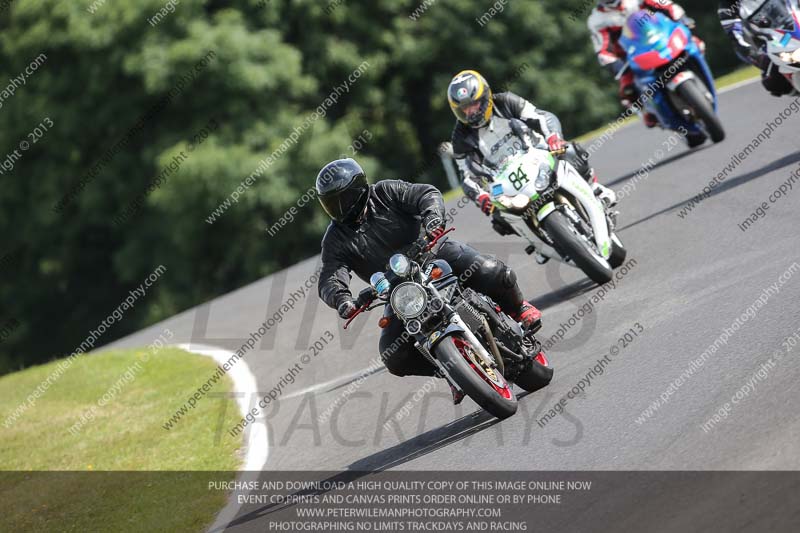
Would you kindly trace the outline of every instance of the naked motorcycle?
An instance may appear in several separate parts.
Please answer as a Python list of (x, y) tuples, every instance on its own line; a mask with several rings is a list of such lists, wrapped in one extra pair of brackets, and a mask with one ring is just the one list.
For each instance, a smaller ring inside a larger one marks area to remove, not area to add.
[(458, 391), (466, 394), (485, 410), (501, 420), (513, 415), (517, 409), (517, 399), (511, 387), (511, 382), (530, 392), (543, 388), (552, 380), (553, 371), (533, 330), (527, 329), (504, 313), (490, 298), (465, 287), (447, 262), (436, 257), (432, 251), (453, 228), (429, 242), (424, 238), (417, 241), (406, 254), (396, 254), (391, 257), (386, 271), (373, 273), (369, 287), (360, 292), (358, 299), (360, 305), (356, 313), (345, 323), (345, 328), (362, 312), (384, 306), (392, 309), (381, 318), (380, 326), (385, 327), (387, 320), (401, 320), (417, 351), (437, 368), (437, 374), (445, 379)]

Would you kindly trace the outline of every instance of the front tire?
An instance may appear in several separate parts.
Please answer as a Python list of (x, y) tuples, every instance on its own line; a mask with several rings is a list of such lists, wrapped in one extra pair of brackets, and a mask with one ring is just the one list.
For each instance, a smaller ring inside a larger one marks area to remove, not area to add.
[(711, 139), (715, 143), (719, 143), (725, 139), (725, 133), (719, 117), (714, 110), (712, 104), (705, 95), (705, 91), (701, 87), (701, 82), (696, 79), (691, 79), (677, 87), (677, 93), (681, 98), (694, 112), (697, 118), (702, 121)]
[(477, 369), (473, 360), (478, 357), (468, 352), (473, 349), (468, 341), (457, 335), (453, 335), (441, 341), (434, 349), (437, 360), (446, 367), (450, 375), (469, 397), (485, 410), (499, 419), (505, 419), (515, 414), (517, 409), (517, 400), (509, 384), (497, 369), (493, 369), (497, 380), (503, 383), (504, 387), (494, 384)]
[(612, 269), (615, 269), (622, 265), (625, 260), (627, 256), (627, 251), (619, 238), (618, 238), (615, 233), (612, 237), (612, 250), (608, 262)]
[(562, 254), (566, 254), (590, 279), (601, 285), (606, 283), (612, 279), (613, 272), (608, 262), (594, 252), (584, 240), (579, 236), (563, 214), (556, 210), (549, 215), (542, 223), (545, 230), (551, 237)]

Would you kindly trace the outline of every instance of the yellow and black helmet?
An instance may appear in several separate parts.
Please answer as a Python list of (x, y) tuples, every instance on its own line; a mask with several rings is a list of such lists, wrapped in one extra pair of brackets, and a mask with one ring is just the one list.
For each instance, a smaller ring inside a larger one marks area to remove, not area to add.
[(491, 119), (493, 108), (492, 92), (487, 82), (476, 70), (465, 70), (458, 73), (451, 81), (448, 88), (448, 101), (453, 112), (459, 121), (474, 128), (484, 127)]

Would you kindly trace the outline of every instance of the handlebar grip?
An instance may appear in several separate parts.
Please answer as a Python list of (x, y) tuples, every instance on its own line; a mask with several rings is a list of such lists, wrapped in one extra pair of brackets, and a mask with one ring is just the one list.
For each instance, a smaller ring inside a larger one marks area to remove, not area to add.
[(349, 326), (358, 316), (359, 315), (367, 309), (369, 305), (369, 303), (367, 303), (357, 309), (357, 310), (346, 322), (343, 327), (345, 331)]

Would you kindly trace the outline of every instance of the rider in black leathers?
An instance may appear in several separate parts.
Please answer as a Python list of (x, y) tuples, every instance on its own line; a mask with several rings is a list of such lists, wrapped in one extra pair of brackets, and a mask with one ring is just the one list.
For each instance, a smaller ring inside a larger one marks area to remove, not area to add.
[[(320, 298), (344, 319), (352, 317), (363, 302), (353, 297), (349, 287), (353, 272), (367, 283), (372, 273), (385, 271), (389, 259), (394, 253), (405, 253), (423, 232), (430, 238), (440, 235), (445, 225), (445, 209), (441, 193), (432, 185), (414, 184), (397, 180), (385, 180), (369, 186), (363, 169), (351, 158), (331, 162), (320, 171), (316, 184), (319, 201), (332, 220), (322, 240), (322, 268), (318, 287)], [(436, 256), (447, 261), (457, 276), (468, 271), (472, 274), (465, 277), (464, 285), (490, 297), (508, 314), (528, 327), (538, 327), (542, 315), (536, 308), (524, 300), (514, 272), (502, 262), (492, 257), (484, 255), (467, 245), (448, 238), (436, 252)], [(394, 317), (381, 333), (380, 350), (383, 361), (390, 372), (396, 376), (416, 375), (431, 376), (436, 369), (414, 349), (412, 340), (397, 342), (404, 330), (402, 322)], [(462, 400), (454, 391), (454, 402)]]

